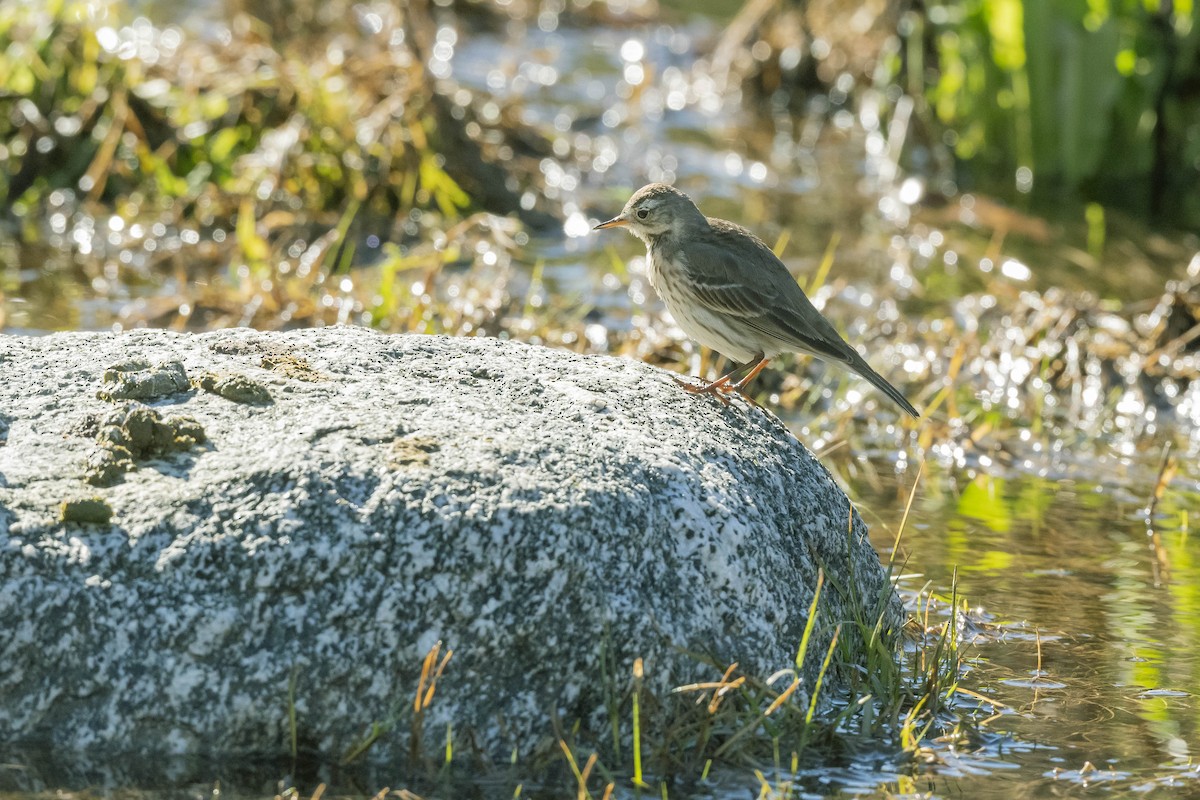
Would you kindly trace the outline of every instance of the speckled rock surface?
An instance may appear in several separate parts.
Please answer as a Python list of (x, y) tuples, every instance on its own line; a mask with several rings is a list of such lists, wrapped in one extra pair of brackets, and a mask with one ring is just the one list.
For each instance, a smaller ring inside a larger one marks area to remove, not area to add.
[[(852, 617), (851, 603), (886, 595), (884, 577), (857, 514), (848, 532), (849, 503), (822, 466), (769, 413), (684, 394), (663, 371), (638, 363), (484, 339), (380, 335), (362, 328), (275, 333), (236, 330), (194, 336), (157, 331), (0, 338), (0, 586), (0, 744), (31, 742), (74, 752), (287, 753), (291, 701), (301, 745), (337, 757), (351, 748), (375, 722), (397, 723), (370, 751), (378, 759), (403, 754), (421, 660), (439, 639), (454, 651), (426, 717), (432, 737), (444, 736), (446, 724), (486, 752), (504, 757), (551, 734), (551, 719), (603, 721), (601, 647), (623, 675), (642, 656), (649, 686), (658, 690), (719, 674), (680, 647), (761, 675), (791, 665), (820, 563), (829, 575), (812, 652), (823, 654), (834, 624)], [(139, 401), (100, 399), (106, 368), (133, 363), (141, 382), (171, 393), (141, 398), (162, 421), (196, 426), (176, 449), (136, 449), (130, 411)], [(152, 377), (158, 366), (175, 376), (180, 363), (191, 381), (204, 372), (258, 384), (270, 396), (250, 404)], [(90, 486), (84, 478), (98, 450), (128, 467), (111, 486)], [(73, 500), (112, 515), (105, 521), (80, 521), (62, 509)]]

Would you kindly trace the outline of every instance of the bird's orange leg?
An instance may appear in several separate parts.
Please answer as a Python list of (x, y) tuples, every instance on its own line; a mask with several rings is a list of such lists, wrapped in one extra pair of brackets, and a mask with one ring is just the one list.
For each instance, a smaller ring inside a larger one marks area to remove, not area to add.
[(770, 359), (764, 356), (747, 374), (747, 375), (732, 385), (731, 390), (739, 392), (763, 370), (768, 364)]
[(733, 382), (734, 376), (746, 369), (748, 365), (739, 365), (723, 376), (709, 383), (697, 386), (675, 377), (677, 383), (690, 393), (697, 394), (709, 394), (713, 396), (724, 404), (728, 406), (727, 396), (735, 393), (742, 394), (743, 398), (753, 402), (751, 398), (741, 393), (741, 389), (762, 371), (770, 361), (764, 357), (753, 365), (745, 376)]

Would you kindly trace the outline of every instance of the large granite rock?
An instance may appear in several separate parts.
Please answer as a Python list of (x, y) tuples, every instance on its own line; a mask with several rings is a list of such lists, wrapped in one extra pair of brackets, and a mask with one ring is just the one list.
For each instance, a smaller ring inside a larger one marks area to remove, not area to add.
[(714, 678), (729, 661), (762, 676), (793, 663), (820, 564), (828, 576), (811, 653), (823, 655), (834, 625), (885, 603), (887, 625), (898, 627), (901, 613), (859, 519), (824, 468), (773, 416), (739, 402), (728, 407), (681, 391), (663, 371), (635, 362), (486, 339), (380, 335), (365, 329), (340, 328), (277, 333), (236, 330), (194, 336), (155, 331), (0, 339), (0, 742), (99, 753), (287, 753), (293, 713), (300, 745), (337, 758), (355, 746), (375, 722), (386, 726), (369, 755), (389, 759), (404, 751), (422, 659), (440, 641), (453, 652), (425, 718), (435, 737), (451, 722), (461, 742), (504, 757), (551, 734), (551, 719), (604, 726), (603, 676), (625, 683), (635, 657), (645, 658), (647, 687), (663, 693), (682, 682)]

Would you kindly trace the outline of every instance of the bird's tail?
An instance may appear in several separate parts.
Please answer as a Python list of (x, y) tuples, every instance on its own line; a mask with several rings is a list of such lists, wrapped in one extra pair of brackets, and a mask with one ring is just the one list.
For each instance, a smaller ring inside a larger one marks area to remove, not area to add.
[(865, 360), (855, 354), (849, 366), (860, 375), (881, 391), (913, 417), (919, 418), (920, 414), (901, 392), (870, 367)]

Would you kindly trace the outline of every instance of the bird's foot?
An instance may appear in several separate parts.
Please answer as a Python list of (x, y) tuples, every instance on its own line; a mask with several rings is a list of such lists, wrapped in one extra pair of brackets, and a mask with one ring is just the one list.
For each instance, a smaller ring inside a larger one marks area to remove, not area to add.
[(717, 380), (699, 385), (694, 384), (686, 380), (676, 377), (674, 378), (675, 382), (688, 392), (694, 394), (706, 394), (716, 398), (722, 405), (729, 406), (730, 398), (735, 394), (746, 397), (732, 384), (727, 376)]

